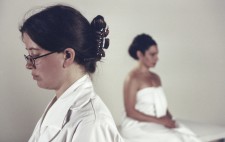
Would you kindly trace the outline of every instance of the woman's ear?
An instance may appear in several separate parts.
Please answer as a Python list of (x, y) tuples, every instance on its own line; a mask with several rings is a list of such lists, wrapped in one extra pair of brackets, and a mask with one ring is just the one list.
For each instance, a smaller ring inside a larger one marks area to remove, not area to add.
[(66, 48), (64, 51), (64, 61), (63, 66), (66, 67), (74, 63), (75, 56), (75, 52), (74, 49), (70, 48)]
[(137, 51), (136, 54), (139, 60), (143, 58), (144, 55), (143, 55), (141, 51)]

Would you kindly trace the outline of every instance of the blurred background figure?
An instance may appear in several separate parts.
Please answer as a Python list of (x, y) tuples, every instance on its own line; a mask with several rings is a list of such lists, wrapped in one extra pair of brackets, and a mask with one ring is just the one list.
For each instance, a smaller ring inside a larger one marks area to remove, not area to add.
[(124, 102), (126, 115), (123, 120), (121, 126), (121, 134), (124, 138), (126, 142), (186, 142), (198, 142), (201, 141), (197, 139), (192, 131), (175, 121), (169, 111), (168, 108), (166, 97), (164, 93), (160, 79), (158, 75), (150, 70), (151, 68), (155, 67), (158, 61), (158, 49), (156, 41), (150, 36), (146, 34), (140, 34), (135, 37), (129, 48), (129, 53), (131, 57), (137, 60), (137, 65), (130, 71), (125, 80), (124, 85)]

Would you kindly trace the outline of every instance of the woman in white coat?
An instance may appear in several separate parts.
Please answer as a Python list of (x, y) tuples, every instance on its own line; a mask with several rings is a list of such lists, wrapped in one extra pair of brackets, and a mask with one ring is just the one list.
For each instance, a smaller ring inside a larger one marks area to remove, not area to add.
[(87, 20), (80, 12), (69, 6), (61, 5), (54, 5), (45, 8), (41, 11), (25, 19), (20, 28), (20, 30), (25, 47), (28, 52), (28, 55), (24, 55), (27, 62), (26, 68), (30, 70), (33, 78), (39, 87), (55, 91), (55, 96), (49, 104), (37, 124), (28, 142), (123, 142), (118, 132), (110, 112), (100, 98), (96, 95), (89, 75), (95, 72), (97, 61), (100, 61), (105, 54), (103, 49), (109, 47), (108, 31), (104, 18), (100, 15), (94, 18), (91, 25)]

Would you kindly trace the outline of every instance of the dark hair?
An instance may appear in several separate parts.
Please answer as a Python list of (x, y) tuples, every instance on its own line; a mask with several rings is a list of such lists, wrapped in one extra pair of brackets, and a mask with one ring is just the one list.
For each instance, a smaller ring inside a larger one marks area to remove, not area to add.
[(137, 35), (134, 39), (129, 47), (128, 51), (130, 56), (136, 60), (138, 59), (137, 55), (137, 51), (141, 51), (143, 55), (147, 49), (148, 50), (152, 45), (157, 45), (157, 44), (153, 38), (149, 35), (145, 34), (139, 34), (141, 35)]
[(60, 5), (53, 5), (55, 6), (50, 6), (35, 14), (24, 20), (22, 25), (19, 30), (22, 34), (27, 33), (33, 41), (37, 44), (42, 48), (49, 51), (62, 52), (67, 48), (72, 48), (76, 51), (75, 61), (79, 64), (84, 66), (85, 70), (89, 73), (95, 72), (96, 66), (96, 62), (101, 60), (105, 55), (103, 48), (107, 49), (109, 45), (109, 40), (110, 39), (106, 38), (109, 32), (103, 17), (99, 15), (93, 19), (91, 25), (86, 18), (78, 11), (70, 6)]

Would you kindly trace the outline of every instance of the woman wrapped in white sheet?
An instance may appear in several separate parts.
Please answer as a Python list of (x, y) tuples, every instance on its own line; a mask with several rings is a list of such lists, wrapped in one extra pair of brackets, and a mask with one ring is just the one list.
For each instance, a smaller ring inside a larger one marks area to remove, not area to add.
[(124, 86), (124, 95), (125, 115), (121, 124), (121, 134), (124, 138), (125, 142), (200, 142), (200, 141), (191, 130), (181, 124), (178, 124), (173, 118), (168, 109), (167, 102), (163, 89), (161, 85), (160, 77), (148, 69), (155, 67), (158, 60), (158, 49), (157, 44), (154, 39), (150, 36), (146, 34), (142, 34), (135, 37), (132, 43), (129, 48), (129, 53), (131, 57), (138, 61), (137, 65), (128, 75), (125, 81)]

